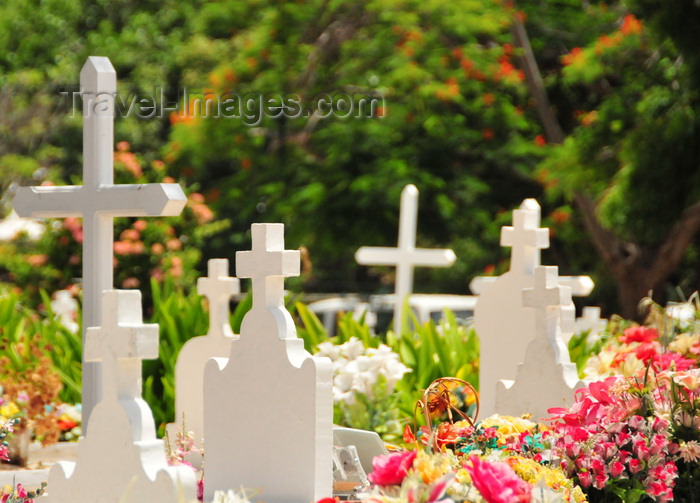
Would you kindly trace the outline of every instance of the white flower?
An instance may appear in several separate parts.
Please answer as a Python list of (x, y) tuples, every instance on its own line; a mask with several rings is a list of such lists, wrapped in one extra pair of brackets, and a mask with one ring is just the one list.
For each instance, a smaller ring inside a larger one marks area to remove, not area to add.
[(364, 344), (360, 340), (355, 337), (351, 337), (347, 342), (339, 346), (338, 347), (342, 355), (349, 360), (353, 360), (364, 353), (365, 349)]
[(341, 347), (334, 344), (330, 341), (326, 341), (318, 345), (317, 351), (316, 355), (330, 358), (334, 362), (340, 357)]
[(215, 491), (212, 502), (210, 503), (251, 503), (244, 491), (237, 493), (230, 489), (226, 492), (219, 490)]

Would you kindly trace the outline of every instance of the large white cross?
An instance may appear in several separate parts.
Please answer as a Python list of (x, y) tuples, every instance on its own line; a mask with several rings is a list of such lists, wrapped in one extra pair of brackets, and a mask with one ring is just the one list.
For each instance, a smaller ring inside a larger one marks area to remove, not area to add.
[(93, 362), (98, 361), (102, 362), (102, 398), (106, 400), (124, 400), (140, 398), (142, 393), (142, 382), (141, 363), (143, 359), (154, 359), (158, 357), (159, 328), (157, 324), (142, 324), (141, 292), (137, 290), (105, 290), (102, 295), (102, 325), (88, 328), (84, 348), (84, 360)]
[(403, 312), (403, 305), (407, 297), (412, 293), (413, 281), (413, 270), (415, 266), (432, 267), (446, 267), (452, 265), (457, 258), (451, 249), (424, 249), (415, 247), (417, 227), (418, 197), (418, 189), (410, 183), (402, 190), (401, 199), (398, 244), (397, 248), (385, 247), (360, 247), (355, 254), (356, 261), (362, 265), (373, 265), (392, 266), (396, 267), (394, 316), (393, 325), (395, 333), (400, 334), (402, 326)]
[[(147, 184), (115, 185), (113, 170), (113, 143), (114, 99), (116, 91), (116, 73), (107, 57), (89, 57), (81, 71), (80, 82), (83, 99), (83, 186), (25, 187), (19, 189), (13, 201), (14, 208), (20, 216), (44, 218), (83, 217), (83, 344), (88, 326), (101, 326), (101, 291), (113, 289), (113, 218), (118, 217), (155, 216), (177, 216), (186, 205), (186, 197), (178, 184)], [(84, 359), (82, 381), (83, 427), (87, 429), (90, 412), (99, 399), (100, 363), (86, 363)]]
[(253, 224), (251, 228), (252, 240), (252, 246), (250, 251), (240, 251), (236, 253), (236, 275), (240, 278), (248, 278), (252, 280), (253, 309), (284, 307), (284, 277), (298, 276), (300, 272), (300, 252), (296, 250), (284, 250), (284, 224)]
[(523, 307), (535, 308), (536, 312), (535, 337), (545, 336), (553, 341), (556, 337), (556, 329), (562, 307), (569, 306), (572, 302), (570, 287), (558, 285), (558, 268), (554, 266), (537, 266), (534, 272), (534, 287), (523, 289)]
[(240, 293), (240, 282), (238, 278), (229, 277), (229, 259), (209, 259), (208, 264), (208, 277), (200, 277), (197, 282), (197, 292), (208, 299), (209, 307), (209, 327), (208, 336), (216, 336), (233, 337), (229, 316), (230, 312), (230, 300), (232, 296)]
[(512, 248), (511, 253), (510, 270), (522, 271), (528, 274), (532, 274), (535, 267), (540, 265), (540, 249), (545, 249), (549, 247), (549, 229), (539, 227), (541, 210), (539, 205), (535, 199), (525, 199), (519, 209), (513, 212), (513, 226), (504, 226), (501, 230), (501, 246)]

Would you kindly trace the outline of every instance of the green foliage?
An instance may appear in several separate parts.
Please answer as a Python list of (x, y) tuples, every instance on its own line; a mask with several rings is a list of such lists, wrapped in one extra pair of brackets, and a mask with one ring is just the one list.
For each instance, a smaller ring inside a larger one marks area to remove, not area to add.
[(421, 393), (436, 379), (442, 377), (454, 377), (467, 381), (478, 390), (479, 378), (479, 348), (478, 339), (473, 328), (458, 321), (451, 311), (445, 309), (443, 318), (437, 326), (433, 320), (421, 325), (411, 312), (412, 329), (405, 329), (399, 338), (390, 331), (387, 335), (387, 344), (401, 356), (402, 362), (412, 370), (396, 385), (400, 396), (400, 407), (405, 417), (412, 417), (415, 404)]
[[(443, 320), (437, 325), (431, 320), (421, 326), (412, 314), (410, 316), (414, 329), (406, 329), (399, 337), (390, 331), (385, 335), (386, 343), (399, 356), (402, 363), (411, 369), (397, 384), (392, 396), (382, 395), (381, 382), (378, 391), (379, 397), (368, 400), (364, 396), (351, 406), (336, 406), (335, 420), (351, 427), (380, 429), (388, 440), (395, 441), (399, 425), (399, 418), (412, 418), (416, 401), (434, 380), (440, 377), (458, 377), (478, 388), (478, 360), (479, 354), (478, 339), (473, 329), (460, 323), (452, 312), (446, 309)], [(382, 342), (382, 337), (374, 336), (363, 320), (355, 320), (349, 312), (339, 318), (337, 336), (328, 338), (323, 325), (313, 312), (301, 303), (296, 303), (295, 307), (301, 322), (297, 335), (305, 341), (305, 348), (315, 354), (319, 343), (329, 340), (340, 346), (354, 337), (361, 341), (365, 347), (378, 347)]]
[[(45, 308), (40, 312), (27, 307), (24, 297), (7, 285), (0, 285), (0, 336), (2, 344), (0, 351), (0, 356), (7, 357), (12, 368), (19, 371), (26, 365), (33, 362), (32, 354), (28, 352), (29, 345), (24, 343), (30, 339), (36, 340), (43, 353), (49, 356), (53, 364), (51, 370), (59, 375), (63, 384), (59, 397), (65, 403), (81, 403), (81, 363), (82, 349), (81, 332), (73, 333), (62, 325), (51, 310), (49, 298), (45, 292), (41, 292)], [(24, 348), (20, 354), (18, 348)]]
[[(526, 179), (541, 153), (532, 141), (537, 131), (528, 119), (526, 91), (512, 62), (513, 47), (501, 45), (508, 40), (509, 10), (492, 3), (430, 1), (426, 2), (373, 0), (284, 4), (260, 1), (251, 17), (251, 6), (235, 8), (240, 17), (226, 42), (234, 50), (199, 86), (211, 89), (214, 108), (228, 92), (243, 97), (272, 96), (297, 97), (303, 106), (313, 106), (315, 97), (343, 93), (382, 100), (381, 117), (350, 118), (326, 117), (271, 118), (252, 108), (246, 117), (224, 119), (198, 113), (175, 118), (166, 159), (178, 180), (197, 181), (219, 214), (234, 215), (231, 233), (209, 241), (210, 250), (227, 250), (244, 246), (251, 221), (280, 221), (287, 224), (287, 240), (293, 246), (306, 245), (314, 265), (312, 276), (305, 278), (304, 289), (355, 288), (358, 280), (351, 254), (359, 243), (384, 244), (395, 240), (400, 190), (410, 181), (421, 188), (421, 243), (454, 245), (471, 253), (458, 267), (465, 276), (480, 271), (497, 251), (498, 230), (492, 215), (517, 204), (524, 195), (537, 195), (538, 187)], [(442, 288), (465, 291), (465, 283), (439, 271)], [(421, 286), (434, 273), (421, 270), (416, 279)], [(211, 7), (228, 19), (229, 7)]]
[(154, 311), (149, 323), (158, 323), (160, 328), (159, 337), (159, 358), (155, 360), (147, 360), (143, 362), (143, 373), (144, 377), (143, 396), (151, 407), (156, 424), (161, 432), (165, 424), (174, 421), (175, 381), (174, 372), (178, 354), (185, 342), (193, 337), (207, 334), (208, 316), (202, 305), (201, 298), (194, 289), (185, 291), (175, 285), (173, 281), (166, 281), (163, 285), (153, 280), (151, 285), (154, 302)]

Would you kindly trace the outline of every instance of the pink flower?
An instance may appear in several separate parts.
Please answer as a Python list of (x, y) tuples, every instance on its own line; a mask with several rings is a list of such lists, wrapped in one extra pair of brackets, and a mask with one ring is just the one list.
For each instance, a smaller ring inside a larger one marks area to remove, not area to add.
[(401, 452), (385, 455), (375, 456), (373, 460), (373, 470), (368, 477), (371, 482), (377, 485), (398, 485), (402, 483), (413, 463), (417, 455), (417, 451), (409, 451), (405, 452)]
[(592, 481), (591, 473), (588, 471), (581, 471), (583, 472), (578, 473), (579, 482), (583, 488), (587, 488), (591, 485)]
[(613, 478), (618, 478), (624, 472), (625, 468), (624, 464), (618, 461), (611, 464), (610, 469), (610, 476)]
[(634, 474), (640, 472), (643, 468), (643, 463), (638, 459), (631, 459), (629, 462), (629, 466), (630, 472)]
[(525, 503), (530, 502), (531, 486), (519, 477), (515, 473), (505, 462), (487, 462), (475, 455), (469, 457), (470, 464), (465, 466), (470, 475), (475, 486), (487, 503)]

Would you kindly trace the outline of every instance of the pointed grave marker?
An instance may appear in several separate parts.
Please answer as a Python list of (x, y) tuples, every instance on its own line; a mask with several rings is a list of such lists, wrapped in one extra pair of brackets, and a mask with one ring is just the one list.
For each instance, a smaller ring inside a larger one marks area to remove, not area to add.
[(204, 428), (206, 439), (213, 439), (205, 445), (205, 501), (211, 499), (216, 490), (260, 489), (260, 497), (269, 503), (307, 503), (332, 495), (332, 365), (329, 359), (313, 357), (304, 349), (302, 340), (297, 337), (293, 321), (284, 306), (284, 277), (299, 275), (299, 252), (284, 250), (284, 226), (280, 224), (252, 224), (252, 250), (236, 253), (236, 270), (239, 277), (252, 279), (253, 305), (242, 321), (240, 338), (232, 342), (229, 359), (215, 358), (206, 365), (204, 381)]
[(548, 417), (548, 408), (573, 404), (574, 390), (583, 385), (578, 379), (575, 365), (571, 363), (567, 349), (561, 337), (562, 308), (571, 305), (571, 289), (558, 283), (558, 268), (554, 266), (537, 266), (534, 272), (534, 288), (524, 288), (521, 293), (524, 307), (533, 311), (535, 315), (535, 339), (528, 344), (524, 363), (519, 364), (515, 381), (501, 380), (496, 388), (496, 409), (499, 414), (517, 416), (532, 412), (535, 422)]
[(189, 466), (170, 467), (167, 463), (163, 441), (156, 438), (155, 426), (151, 410), (141, 396), (141, 360), (158, 356), (158, 324), (143, 325), (141, 310), (141, 292), (134, 290), (108, 290), (103, 293), (102, 311), (103, 325), (87, 329), (84, 357), (86, 361), (103, 361), (101, 400), (95, 407), (91, 416), (91, 429), (79, 444), (77, 462), (60, 462), (53, 466), (49, 474), (49, 495), (47, 501), (51, 503), (92, 503), (97, 500), (107, 502), (139, 502), (166, 503), (178, 500), (179, 495), (190, 501), (195, 497), (194, 473)]
[(417, 217), (418, 207), (418, 190), (414, 185), (410, 184), (403, 189), (401, 196), (398, 245), (396, 248), (386, 247), (360, 247), (354, 256), (358, 264), (363, 265), (396, 266), (395, 295), (393, 329), (395, 333), (400, 334), (403, 320), (403, 307), (407, 297), (412, 293), (413, 283), (413, 269), (418, 266), (425, 267), (447, 267), (453, 264), (457, 258), (451, 249), (432, 249), (416, 248)]
[[(480, 394), (481, 414), (488, 416), (497, 412), (495, 406), (495, 392), (500, 379), (511, 380), (515, 378), (518, 366), (524, 359), (528, 343), (536, 336), (534, 311), (524, 308), (521, 292), (525, 288), (531, 288), (534, 284), (534, 269), (540, 265), (540, 252), (549, 246), (549, 228), (540, 228), (541, 208), (535, 199), (525, 199), (517, 210), (513, 210), (513, 225), (502, 227), (501, 245), (512, 247), (510, 269), (499, 277), (476, 277), (469, 286), (478, 295), (474, 316), (474, 326), (480, 341)], [(578, 293), (587, 295), (594, 285), (589, 277), (559, 277), (560, 284), (575, 285)], [(566, 334), (573, 332), (575, 309), (572, 303), (563, 308), (562, 331)]]
[[(207, 335), (194, 337), (188, 340), (179, 352), (175, 368), (175, 422), (167, 425), (168, 437), (173, 447), (184, 418), (186, 433), (190, 431), (194, 434), (195, 444), (199, 448), (204, 436), (203, 394), (204, 378), (204, 368), (211, 357), (227, 358), (231, 351), (231, 342), (238, 336), (233, 333), (229, 321), (231, 297), (240, 293), (240, 280), (229, 276), (229, 259), (210, 259), (208, 263), (208, 276), (199, 278), (197, 282), (198, 293), (208, 298), (209, 314), (209, 329)], [(196, 454), (186, 459), (197, 467), (201, 466), (201, 456)]]
[[(178, 216), (186, 204), (186, 197), (178, 184), (145, 184), (115, 185), (113, 170), (113, 145), (114, 99), (116, 91), (116, 73), (108, 58), (91, 56), (83, 66), (80, 77), (83, 100), (83, 186), (21, 187), (12, 201), (17, 214), (23, 217), (48, 218), (83, 217), (83, 345), (88, 327), (101, 326), (100, 298), (102, 291), (113, 289), (113, 218), (118, 217), (157, 216)], [(83, 428), (87, 430), (90, 413), (99, 399), (98, 384), (100, 380), (99, 364), (84, 362), (82, 384)]]

